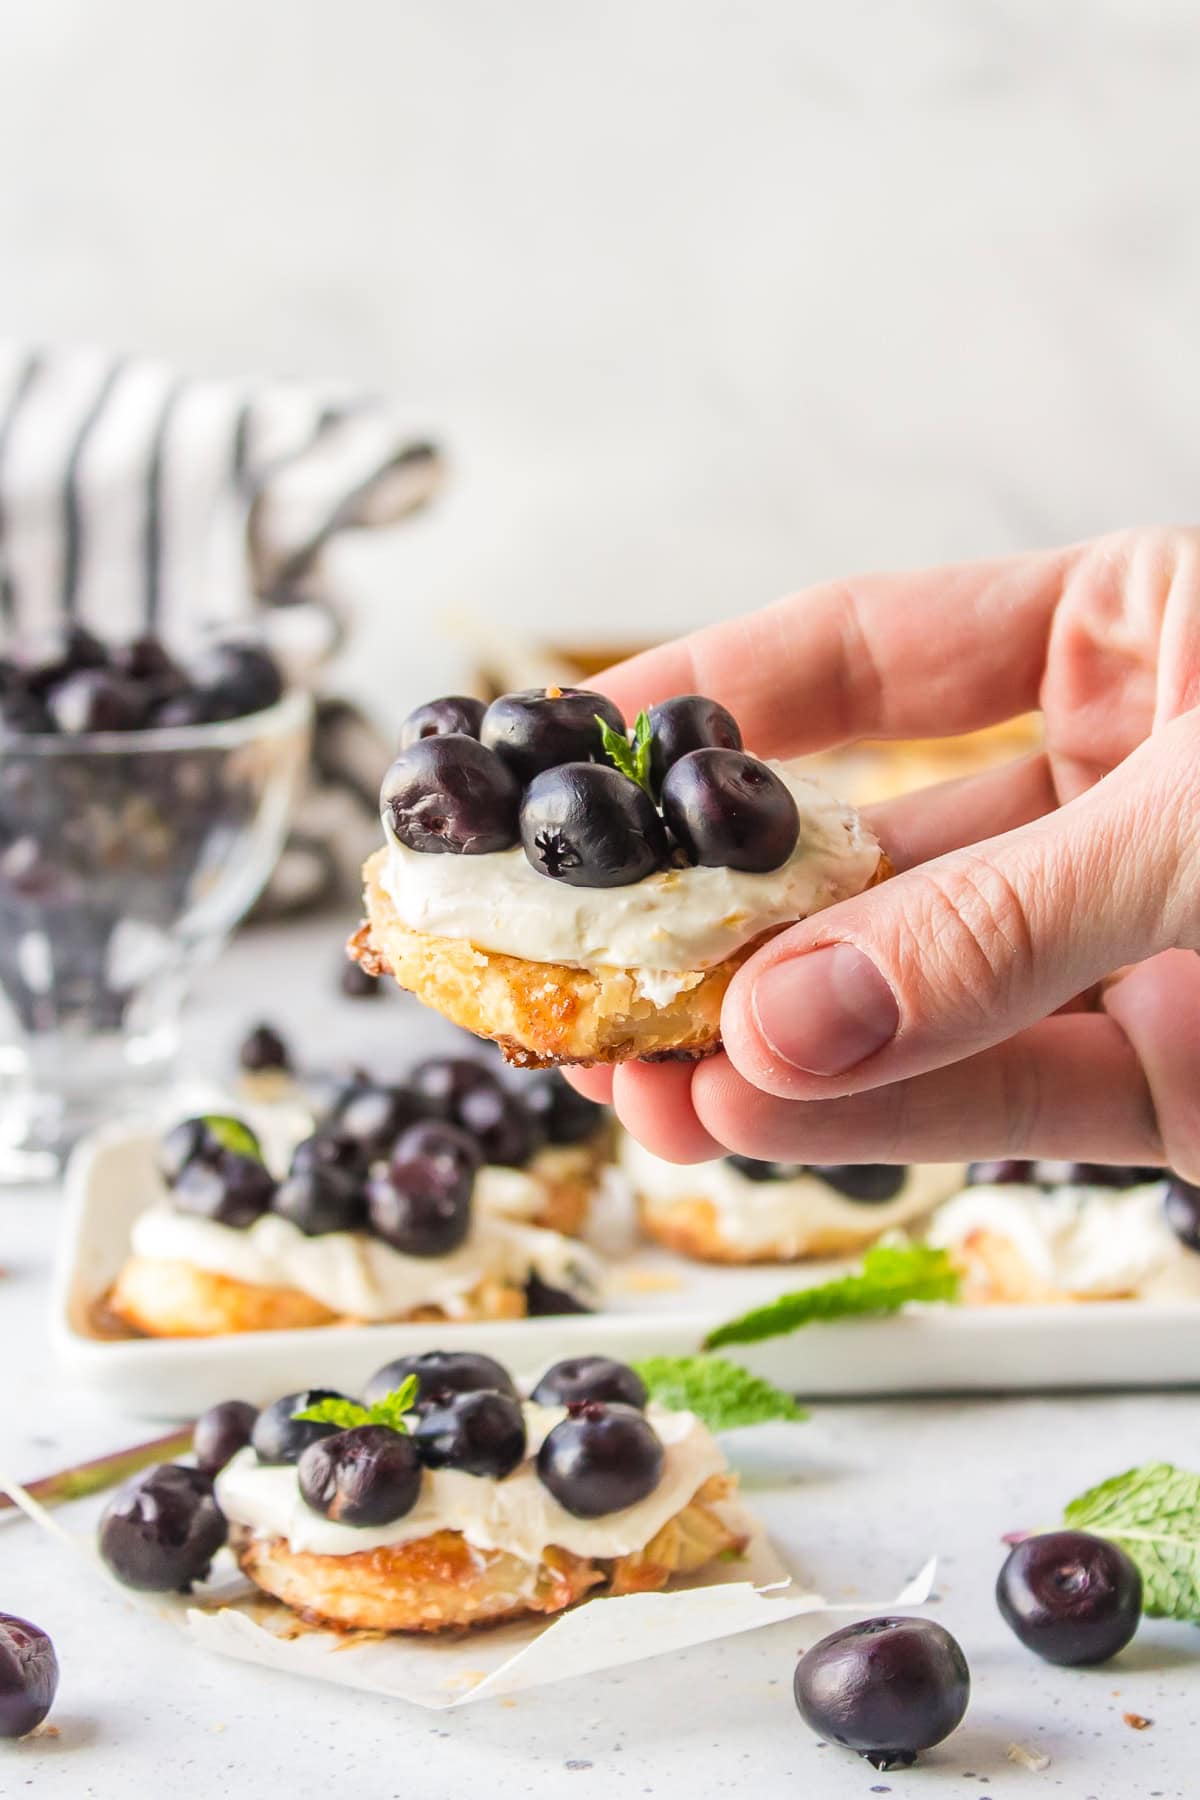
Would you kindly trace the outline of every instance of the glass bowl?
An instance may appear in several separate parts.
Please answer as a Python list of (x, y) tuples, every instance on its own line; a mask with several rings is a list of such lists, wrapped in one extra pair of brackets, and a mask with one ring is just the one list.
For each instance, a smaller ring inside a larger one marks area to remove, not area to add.
[(279, 857), (307, 761), (311, 708), (308, 695), (293, 691), (269, 709), (230, 721), (123, 733), (10, 736), (0, 742), (0, 1180), (52, 1175), (63, 1151), (81, 1131), (165, 1081), (177, 1047), (180, 1007), (192, 972), (215, 955), (263, 888)]

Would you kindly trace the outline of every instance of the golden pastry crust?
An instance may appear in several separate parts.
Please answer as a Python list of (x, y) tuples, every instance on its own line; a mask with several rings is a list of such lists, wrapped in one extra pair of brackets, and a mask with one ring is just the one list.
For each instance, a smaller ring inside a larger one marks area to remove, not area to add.
[(256, 1538), (236, 1526), (232, 1540), (242, 1570), (252, 1581), (308, 1620), (345, 1629), (427, 1633), (510, 1620), (529, 1614), (556, 1614), (598, 1588), (614, 1594), (662, 1589), (673, 1575), (692, 1572), (719, 1555), (744, 1549), (745, 1541), (714, 1511), (714, 1503), (729, 1494), (733, 1478), (723, 1475), (710, 1478), (687, 1505), (638, 1553), (609, 1560), (587, 1559), (551, 1545), (534, 1566), (505, 1551), (474, 1549), (458, 1531), (444, 1530), (408, 1542), (343, 1556), (295, 1552), (280, 1538)]
[[(134, 1256), (126, 1261), (109, 1296), (108, 1309), (139, 1333), (152, 1337), (195, 1338), (271, 1330), (286, 1330), (363, 1322), (337, 1314), (296, 1288), (257, 1286), (180, 1261), (156, 1260)], [(465, 1299), (462, 1311), (456, 1311), (453, 1322), (522, 1318), (527, 1313), (524, 1290), (498, 1278), (487, 1278)], [(405, 1322), (443, 1322), (450, 1317), (441, 1306), (423, 1306), (402, 1315)]]
[(647, 1235), (667, 1248), (693, 1259), (715, 1263), (744, 1265), (787, 1262), (849, 1254), (878, 1238), (880, 1227), (858, 1229), (829, 1227), (811, 1232), (802, 1249), (751, 1248), (728, 1241), (721, 1232), (719, 1213), (711, 1200), (698, 1196), (656, 1203), (643, 1198), (639, 1204), (641, 1223)]
[(532, 1225), (576, 1238), (584, 1232), (602, 1171), (612, 1160), (615, 1133), (610, 1125), (605, 1125), (588, 1141), (579, 1145), (548, 1146), (535, 1155), (527, 1171), (540, 1187), (544, 1199), (529, 1220)]
[[(479, 1036), (497, 1041), (508, 1063), (531, 1068), (571, 1064), (612, 1064), (630, 1060), (697, 1060), (719, 1049), (721, 1004), (734, 973), (775, 931), (764, 933), (709, 970), (691, 972), (685, 989), (661, 1005), (639, 993), (637, 969), (540, 963), (481, 949), (468, 941), (419, 933), (403, 925), (382, 882), (388, 852), (381, 848), (363, 866), (366, 919), (348, 943), (348, 953), (373, 975), (391, 974), (395, 980), (444, 1017)], [(881, 856), (870, 886), (891, 872), (885, 856)]]

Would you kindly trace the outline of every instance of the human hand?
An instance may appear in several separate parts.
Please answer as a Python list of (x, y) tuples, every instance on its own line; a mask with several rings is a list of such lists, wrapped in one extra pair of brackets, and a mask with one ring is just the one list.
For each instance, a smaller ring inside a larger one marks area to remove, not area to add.
[(703, 692), (730, 706), (756, 754), (791, 756), (866, 737), (949, 736), (1042, 708), (1046, 750), (999, 769), (866, 810), (898, 873), (895, 878), (778, 934), (738, 970), (723, 1004), (724, 1052), (694, 1065), (631, 1064), (573, 1074), (582, 1092), (612, 1101), (626, 1127), (655, 1153), (685, 1163), (725, 1153), (816, 1163), (1042, 1157), (1170, 1166), (1200, 1178), (1200, 922), (1200, 530), (1131, 532), (1060, 551), (910, 575), (867, 577), (821, 587), (638, 656), (595, 680), (628, 714), (678, 692)]

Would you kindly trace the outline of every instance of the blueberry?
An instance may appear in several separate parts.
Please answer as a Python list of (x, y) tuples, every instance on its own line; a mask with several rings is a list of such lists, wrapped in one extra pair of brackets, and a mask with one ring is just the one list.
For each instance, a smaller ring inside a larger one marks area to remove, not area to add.
[(396, 1140), (418, 1116), (420, 1110), (413, 1095), (407, 1088), (366, 1082), (348, 1089), (336, 1103), (329, 1119), (330, 1128), (338, 1135), (356, 1139), (370, 1157), (386, 1155)]
[(347, 1526), (376, 1526), (389, 1524), (410, 1512), (420, 1494), (422, 1466), (414, 1438), (384, 1426), (370, 1424), (339, 1431), (307, 1446), (299, 1458), (298, 1483), (305, 1502), (313, 1511)]
[(274, 1071), (287, 1071), (292, 1067), (291, 1057), (285, 1040), (278, 1030), (266, 1022), (259, 1024), (249, 1032), (239, 1048), (238, 1058), (241, 1068), (249, 1072)]
[(1163, 1178), (1163, 1170), (1150, 1170), (1137, 1166), (1078, 1162), (1064, 1165), (1049, 1163), (1035, 1164), (1036, 1179), (1045, 1181), (1046, 1185), (1076, 1185), (1122, 1190)]
[(807, 1165), (757, 1159), (738, 1154), (730, 1154), (723, 1160), (747, 1180), (756, 1183), (764, 1183), (795, 1179), (806, 1172)]
[(541, 1134), (533, 1114), (515, 1093), (497, 1084), (475, 1086), (462, 1096), (456, 1108), (456, 1121), (475, 1141), (486, 1163), (519, 1168), (526, 1164), (539, 1146)]
[(589, 1140), (604, 1127), (608, 1116), (606, 1108), (583, 1097), (554, 1069), (530, 1076), (519, 1088), (521, 1097), (539, 1125), (547, 1141), (553, 1145), (575, 1145)]
[(365, 1178), (369, 1164), (369, 1154), (361, 1139), (326, 1127), (300, 1142), (293, 1152), (289, 1172), (292, 1176), (331, 1169), (351, 1175), (359, 1179)]
[(214, 1476), (241, 1450), (249, 1445), (258, 1413), (254, 1406), (244, 1400), (232, 1400), (215, 1404), (199, 1416), (193, 1429), (193, 1449), (198, 1467), (209, 1476)]
[(1187, 1182), (1177, 1175), (1171, 1175), (1167, 1182), (1163, 1203), (1164, 1215), (1169, 1226), (1181, 1243), (1191, 1251), (1200, 1252), (1200, 1187)]
[(421, 738), (399, 754), (385, 775), (380, 794), (382, 821), (400, 843), (414, 851), (429, 854), (480, 855), (506, 850), (516, 844), (520, 787), (510, 769), (489, 750), (472, 738), (457, 735)]
[(153, 706), (150, 722), (154, 728), (174, 729), (221, 722), (237, 716), (233, 702), (227, 702), (220, 690), (207, 690), (185, 686), (171, 692)]
[(649, 719), (653, 734), (651, 745), (651, 773), (656, 790), (660, 788), (668, 769), (685, 755), (702, 748), (743, 749), (742, 733), (732, 714), (716, 701), (699, 695), (684, 695), (674, 697), (650, 709)]
[(240, 1120), (232, 1116), (211, 1114), (187, 1119), (171, 1129), (161, 1142), (158, 1154), (159, 1171), (167, 1185), (173, 1186), (190, 1163), (197, 1161), (217, 1164), (223, 1150), (261, 1159), (261, 1148), (257, 1136)]
[(845, 1197), (858, 1203), (877, 1204), (885, 1203), (897, 1197), (904, 1187), (908, 1174), (908, 1167), (904, 1165), (869, 1165), (811, 1165), (811, 1173)]
[(341, 960), (339, 981), (342, 993), (347, 997), (353, 999), (375, 998), (384, 990), (381, 978), (370, 973), (358, 962), (343, 954)]
[(479, 1058), (441, 1056), (425, 1060), (413, 1068), (407, 1080), (425, 1116), (454, 1120), (463, 1097), (477, 1088), (493, 1090), (498, 1086), (498, 1078), (494, 1071)]
[(574, 762), (548, 769), (531, 781), (520, 807), (520, 833), (527, 860), (539, 873), (575, 887), (604, 888), (632, 885), (665, 866), (669, 853), (664, 826), (646, 792), (616, 769), (605, 765)]
[(1012, 1548), (997, 1578), (996, 1597), (1000, 1613), (1021, 1642), (1048, 1662), (1067, 1666), (1100, 1664), (1118, 1653), (1133, 1637), (1141, 1617), (1142, 1579), (1137, 1566), (1120, 1546), (1086, 1532), (1065, 1530), (1029, 1537)]
[(799, 839), (799, 815), (795, 800), (784, 782), (764, 763), (740, 751), (714, 748), (692, 751), (668, 769), (662, 788), (663, 816), (670, 831), (693, 863), (765, 874), (788, 861)]
[[(189, 663), (186, 672), (191, 691), (207, 698), (210, 719), (242, 717), (270, 708), (281, 699), (284, 691), (283, 677), (276, 659), (265, 646), (240, 640), (225, 640), (203, 647)], [(164, 721), (173, 702), (168, 701), (163, 710)]]
[(794, 1675), (794, 1699), (803, 1719), (821, 1738), (856, 1752), (879, 1770), (911, 1766), (920, 1752), (942, 1742), (963, 1720), (970, 1694), (970, 1673), (959, 1643), (940, 1625), (928, 1619), (884, 1617), (857, 1622), (833, 1632), (801, 1656)]
[(158, 637), (148, 632), (112, 650), (110, 660), (113, 671), (143, 688), (147, 705), (158, 704), (185, 687), (186, 681), (179, 667)]
[(461, 735), (478, 739), (486, 707), (483, 701), (470, 696), (448, 695), (425, 703), (410, 713), (401, 725), (399, 747), (402, 751), (419, 740), (432, 736)]
[(105, 644), (84, 626), (73, 623), (49, 631), (31, 647), (27, 658), (23, 658), (23, 677), (26, 688), (40, 698), (61, 681), (80, 670), (104, 667), (109, 659)]
[(22, 1737), (36, 1728), (49, 1713), (58, 1687), (59, 1671), (56, 1653), (50, 1638), (41, 1628), (15, 1615), (0, 1612), (0, 1738), (14, 1739)]
[(365, 1397), (368, 1404), (374, 1404), (396, 1390), (411, 1376), (416, 1376), (418, 1387), (415, 1405), (419, 1408), (432, 1401), (456, 1393), (491, 1390), (517, 1399), (517, 1390), (507, 1370), (493, 1358), (477, 1352), (431, 1350), (394, 1359), (375, 1372), (366, 1386)]
[(48, 691), (44, 700), (54, 727), (64, 734), (129, 731), (137, 729), (147, 721), (148, 709), (144, 694), (137, 686), (108, 669), (81, 669), (67, 676)]
[(479, 733), (481, 742), (503, 759), (521, 784), (528, 784), (541, 772), (562, 764), (584, 761), (602, 756), (603, 740), (597, 717), (601, 718), (624, 737), (627, 725), (618, 709), (604, 697), (587, 689), (529, 689), (500, 696), (486, 710)]
[(663, 1461), (663, 1446), (643, 1415), (631, 1407), (588, 1401), (577, 1404), (547, 1435), (537, 1455), (538, 1477), (564, 1509), (579, 1518), (595, 1518), (630, 1507), (652, 1492), (660, 1479)]
[(214, 1555), (227, 1539), (227, 1524), (214, 1495), (212, 1477), (199, 1469), (161, 1463), (133, 1477), (120, 1488), (107, 1505), (98, 1528), (98, 1552), (115, 1576), (125, 1585), (147, 1592), (185, 1591), (207, 1576)]
[(23, 688), (15, 687), (10, 689), (0, 689), (0, 736), (7, 734), (13, 735), (44, 734), (54, 731), (53, 723), (44, 702), (36, 695)]
[(647, 1390), (640, 1376), (628, 1365), (601, 1354), (566, 1359), (555, 1364), (543, 1375), (530, 1396), (536, 1403), (549, 1406), (561, 1406), (583, 1401), (615, 1402), (643, 1411), (647, 1401)]
[(526, 1313), (529, 1318), (590, 1314), (594, 1309), (574, 1293), (547, 1283), (534, 1269), (528, 1275), (525, 1286)]
[(214, 1159), (195, 1158), (185, 1165), (171, 1188), (172, 1204), (179, 1210), (234, 1229), (247, 1229), (271, 1207), (276, 1185), (264, 1164), (255, 1157), (222, 1150)]
[(461, 1245), (471, 1230), (473, 1181), (480, 1162), (478, 1149), (466, 1134), (447, 1124), (431, 1121), (411, 1126), (396, 1143), (387, 1170), (375, 1172), (368, 1187), (368, 1211), (371, 1228), (382, 1239), (403, 1254), (424, 1257), (446, 1256)]
[(290, 1174), (275, 1192), (271, 1211), (288, 1221), (306, 1236), (316, 1237), (339, 1232), (351, 1232), (362, 1229), (366, 1222), (366, 1203), (363, 1175), (339, 1167), (325, 1166)]
[(23, 679), (21, 670), (18, 664), (9, 657), (0, 655), (0, 694), (15, 691), (23, 686)]
[(526, 1453), (526, 1430), (521, 1406), (515, 1398), (500, 1392), (482, 1390), (456, 1393), (440, 1399), (424, 1410), (414, 1430), (414, 1439), (424, 1465), (433, 1468), (448, 1468), (476, 1476), (502, 1479), (523, 1461)]
[(315, 1388), (285, 1395), (260, 1412), (252, 1430), (251, 1442), (260, 1462), (269, 1465), (295, 1464), (310, 1445), (337, 1432), (339, 1428), (335, 1424), (295, 1419), (294, 1415), (328, 1399), (345, 1399), (335, 1390)]
[(1002, 1159), (972, 1163), (967, 1166), (966, 1185), (1001, 1185), (1028, 1184), (1032, 1182), (1034, 1165), (1030, 1162), (1010, 1159)]

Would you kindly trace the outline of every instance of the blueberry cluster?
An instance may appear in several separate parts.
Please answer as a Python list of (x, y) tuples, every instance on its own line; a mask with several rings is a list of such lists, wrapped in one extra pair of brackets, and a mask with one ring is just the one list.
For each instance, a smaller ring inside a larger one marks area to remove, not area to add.
[(441, 1057), (418, 1064), (405, 1084), (387, 1085), (356, 1077), (338, 1087), (320, 1128), (296, 1147), (286, 1179), (276, 1184), (266, 1166), (256, 1136), (241, 1120), (214, 1115), (186, 1120), (167, 1133), (160, 1150), (160, 1169), (176, 1208), (240, 1230), (272, 1211), (309, 1236), (368, 1230), (404, 1254), (429, 1257), (449, 1254), (469, 1233), (475, 1172), (485, 1163), (522, 1167), (545, 1144), (582, 1144), (600, 1128), (604, 1110), (581, 1098), (553, 1071), (531, 1077), (520, 1095), (479, 1059)]
[(159, 638), (149, 634), (110, 647), (80, 624), (70, 624), (15, 657), (0, 657), (0, 735), (107, 733), (211, 723), (257, 713), (277, 703), (284, 691), (283, 679), (275, 659), (264, 647), (240, 639), (210, 642), (185, 661), (173, 657)]
[(732, 1153), (723, 1159), (748, 1180), (759, 1183), (794, 1180), (804, 1175), (810, 1175), (822, 1181), (845, 1198), (864, 1204), (880, 1204), (896, 1198), (903, 1188), (908, 1174), (908, 1165), (814, 1165), (760, 1160)]
[[(406, 1516), (417, 1502), (424, 1469), (449, 1470), (501, 1481), (525, 1460), (529, 1449), (520, 1396), (509, 1372), (493, 1358), (473, 1352), (436, 1350), (397, 1359), (375, 1373), (367, 1385), (364, 1406), (333, 1390), (312, 1389), (286, 1394), (260, 1412), (243, 1400), (224, 1401), (201, 1416), (193, 1430), (196, 1467), (162, 1463), (134, 1477), (117, 1492), (101, 1519), (97, 1546), (108, 1567), (126, 1586), (153, 1591), (184, 1591), (205, 1578), (228, 1529), (214, 1492), (214, 1478), (236, 1453), (251, 1445), (261, 1466), (296, 1466), (300, 1492), (314, 1512), (348, 1526), (379, 1526)], [(658, 1485), (663, 1465), (663, 1446), (644, 1415), (647, 1391), (634, 1369), (604, 1356), (561, 1361), (545, 1373), (530, 1397), (539, 1404), (567, 1408), (567, 1415), (548, 1432), (537, 1453), (537, 1477), (565, 1510), (580, 1518), (596, 1518), (638, 1503)]]
[(577, 887), (606, 888), (633, 884), (675, 862), (766, 873), (786, 862), (799, 840), (799, 816), (790, 790), (766, 764), (743, 751), (740, 728), (730, 713), (715, 701), (696, 695), (677, 696), (640, 715), (632, 735), (614, 703), (589, 690), (550, 688), (504, 694), (488, 706), (464, 696), (446, 696), (417, 708), (401, 727), (400, 752), (381, 785), (381, 811), (385, 824), (401, 845), (425, 854), (481, 855), (521, 846), (531, 866), (546, 877)]

